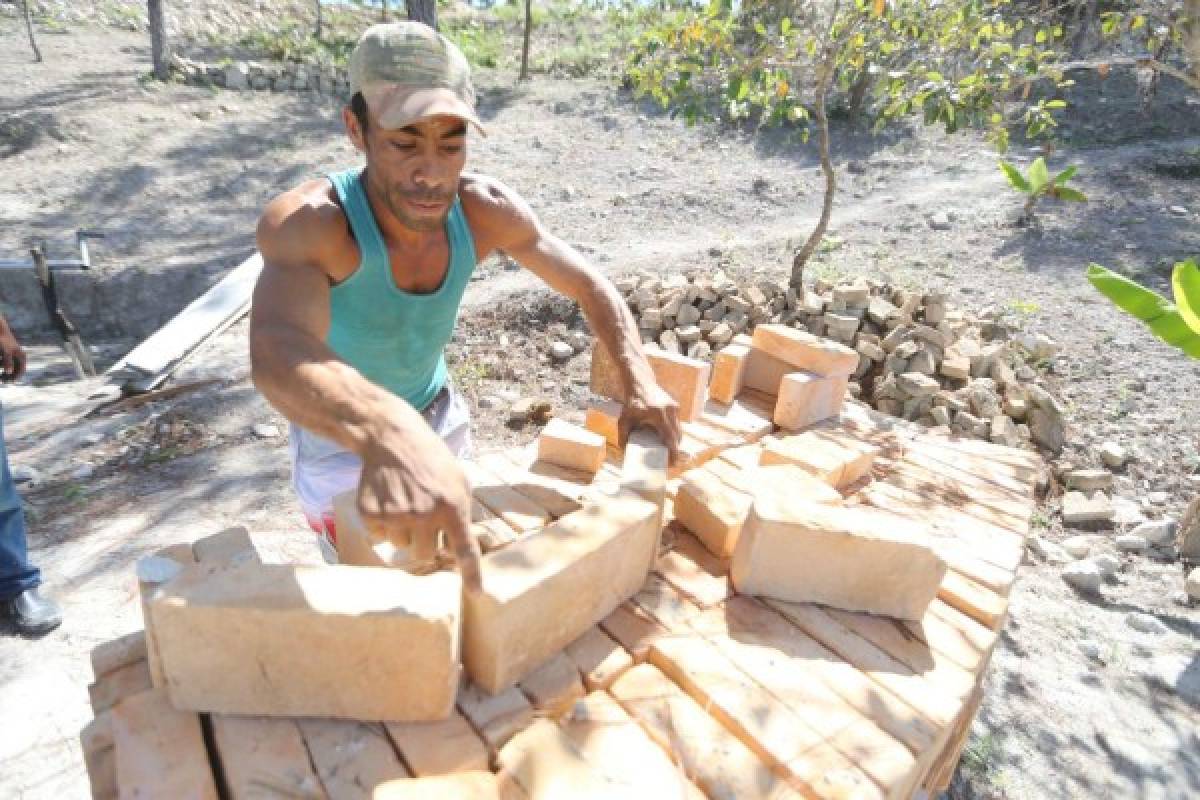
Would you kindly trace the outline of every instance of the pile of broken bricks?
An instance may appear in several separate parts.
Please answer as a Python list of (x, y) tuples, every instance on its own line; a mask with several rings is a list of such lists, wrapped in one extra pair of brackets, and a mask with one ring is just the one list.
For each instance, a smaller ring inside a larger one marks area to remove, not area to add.
[(950, 439), (883, 415), (844, 397), (859, 356), (849, 348), (784, 325), (762, 325), (717, 353), (713, 364), (651, 348), (648, 355), (658, 380), (680, 405), (684, 431), (681, 461), (668, 467), (665, 448), (649, 432), (636, 431), (622, 452), (616, 448), (617, 382), (604, 350), (593, 353), (593, 390), (610, 398), (589, 409), (584, 428), (553, 420), (534, 447), (484, 456), (464, 466), (473, 485), (472, 529), (484, 550), (481, 592), (464, 591), (458, 576), (368, 537), (355, 517), (351, 497), (338, 498), (338, 566), (323, 564), (311, 540), (280, 557), (278, 544), (236, 529), (162, 552), (138, 563), (146, 629), (93, 651), (95, 721), (81, 735), (95, 797), (648, 797), (911, 797), (947, 786), (980, 700), (980, 688), (1024, 548), (1038, 466), (1031, 453), (973, 440)]

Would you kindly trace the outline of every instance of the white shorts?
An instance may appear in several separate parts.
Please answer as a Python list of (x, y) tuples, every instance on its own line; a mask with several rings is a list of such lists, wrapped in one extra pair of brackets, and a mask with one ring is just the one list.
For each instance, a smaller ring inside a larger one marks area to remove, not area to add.
[[(362, 465), (360, 457), (335, 443), (293, 424), (290, 428), (290, 450), (293, 468), (293, 485), (308, 523), (317, 532), (336, 542), (333, 511), (333, 498), (358, 486)], [(466, 402), (451, 384), (447, 384), (421, 414), (426, 422), (443, 440), (454, 455), (461, 459), (469, 458), (472, 446), (469, 423), (469, 410)]]

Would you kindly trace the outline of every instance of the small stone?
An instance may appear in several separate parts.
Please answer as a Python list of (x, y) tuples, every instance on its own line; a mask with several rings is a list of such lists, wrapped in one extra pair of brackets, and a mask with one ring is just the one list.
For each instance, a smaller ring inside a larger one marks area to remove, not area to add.
[(82, 437), (81, 441), (85, 445), (90, 446), (94, 446), (102, 442), (106, 438), (104, 434), (100, 433), (91, 433)]
[(878, 344), (868, 341), (860, 340), (856, 346), (856, 350), (865, 360), (875, 362), (880, 362), (886, 359), (886, 353)]
[(1033, 441), (1055, 454), (1062, 451), (1065, 441), (1065, 426), (1061, 416), (1038, 407), (1027, 411), (1028, 423)]
[(1085, 559), (1068, 565), (1062, 572), (1062, 579), (1077, 590), (1088, 592), (1096, 592), (1100, 587), (1103, 575), (1100, 569), (1090, 560)]
[(11, 475), (14, 481), (17, 485), (26, 484), (35, 485), (39, 483), (41, 479), (40, 472), (31, 466), (18, 464), (11, 467)]
[(932, 397), (941, 387), (934, 378), (917, 372), (907, 372), (897, 376), (897, 384), (901, 390), (911, 397)]
[(1027, 547), (1030, 552), (1046, 563), (1060, 565), (1070, 563), (1073, 559), (1058, 545), (1041, 536), (1035, 535), (1028, 540)]
[(950, 410), (946, 407), (936, 405), (929, 411), (936, 425), (943, 426), (949, 426), (951, 422)]
[(666, 351), (670, 353), (680, 353), (681, 351), (679, 338), (676, 330), (666, 330), (661, 333), (658, 339), (659, 345)]
[(1178, 216), (1187, 216), (1189, 212), (1187, 208), (1183, 206), (1179, 205), (1173, 205), (1168, 207), (1168, 211), (1172, 214)]
[(1140, 504), (1126, 497), (1116, 496), (1113, 500), (1114, 515), (1113, 522), (1117, 524), (1131, 527), (1139, 525), (1147, 520), (1146, 515), (1142, 512)]
[(1077, 535), (1068, 538), (1061, 543), (1062, 549), (1076, 559), (1085, 558), (1090, 554), (1093, 545), (1094, 537), (1083, 535)]
[(1116, 556), (1110, 553), (1103, 553), (1091, 559), (1103, 576), (1107, 577), (1116, 574), (1120, 567), (1121, 563), (1120, 559)]
[(1085, 491), (1100, 490), (1110, 490), (1113, 486), (1113, 476), (1110, 471), (1098, 469), (1076, 469), (1065, 473), (1064, 482), (1067, 488)]
[(951, 227), (951, 220), (948, 212), (943, 210), (930, 213), (926, 218), (928, 226), (934, 230), (949, 230)]
[(734, 333), (731, 327), (726, 322), (719, 322), (710, 330), (707, 337), (709, 342), (714, 346), (719, 347), (723, 346), (733, 339)]
[(1188, 574), (1185, 580), (1185, 589), (1189, 597), (1193, 600), (1200, 601), (1200, 567), (1194, 567)]
[(1119, 535), (1115, 538), (1114, 543), (1117, 549), (1122, 552), (1133, 553), (1143, 553), (1149, 546), (1147, 540), (1142, 536), (1131, 533)]
[(940, 368), (940, 374), (949, 378), (961, 380), (968, 379), (970, 372), (970, 359), (957, 353), (952, 353), (948, 352), (943, 361)]
[(278, 426), (272, 423), (260, 423), (253, 426), (253, 432), (255, 436), (265, 439), (272, 438), (276, 438), (282, 434)]
[(701, 311), (692, 305), (682, 305), (676, 315), (676, 326), (682, 326), (693, 325), (701, 319)]
[(700, 340), (702, 335), (699, 327), (692, 325), (681, 327), (677, 327), (674, 331), (679, 342), (686, 344), (694, 343)]
[(1130, 612), (1125, 619), (1128, 626), (1139, 632), (1150, 634), (1161, 634), (1167, 631), (1166, 626), (1157, 618), (1148, 614), (1139, 612)]
[(560, 362), (570, 359), (575, 353), (574, 348), (566, 342), (560, 340), (556, 340), (550, 344), (550, 354), (553, 360)]
[(581, 353), (589, 350), (591, 345), (589, 336), (585, 333), (581, 331), (573, 331), (568, 336), (568, 341), (576, 353)]
[(479, 408), (484, 409), (491, 409), (499, 407), (503, 401), (497, 395), (483, 395), (479, 397), (478, 404)]
[(1114, 516), (1114, 510), (1110, 500), (1107, 495), (1100, 491), (1087, 492), (1071, 490), (1064, 494), (1062, 504), (1062, 516), (1064, 524), (1071, 525), (1104, 522), (1110, 522)]
[(921, 350), (910, 360), (909, 367), (911, 371), (920, 373), (931, 376), (935, 375), (937, 371), (937, 365), (933, 353), (928, 350)]
[(1163, 547), (1173, 543), (1176, 535), (1177, 523), (1172, 518), (1165, 518), (1160, 520), (1148, 521), (1137, 526), (1130, 531), (1130, 535), (1138, 535), (1144, 538), (1150, 546)]
[(77, 481), (81, 481), (89, 479), (94, 475), (95, 469), (91, 464), (82, 464), (73, 470), (70, 475), (71, 479)]
[(1077, 643), (1080, 651), (1085, 657), (1102, 664), (1105, 663), (1099, 643), (1093, 640), (1083, 640)]

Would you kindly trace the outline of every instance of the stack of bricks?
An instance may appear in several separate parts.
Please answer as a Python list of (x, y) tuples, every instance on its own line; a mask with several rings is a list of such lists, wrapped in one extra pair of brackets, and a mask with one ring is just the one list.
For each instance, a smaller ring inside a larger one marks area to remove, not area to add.
[(611, 363), (594, 370), (597, 392), (611, 398), (590, 408), (583, 428), (556, 421), (531, 448), (488, 455), (464, 466), (473, 488), (472, 530), (484, 549), (482, 592), (464, 592), (453, 573), (370, 537), (356, 517), (352, 496), (338, 499), (339, 566), (322, 566), (313, 546), (299, 564), (239, 528), (158, 554), (140, 564), (147, 630), (96, 649), (93, 720), (82, 735), (94, 796), (257, 797), (265, 785), (285, 796), (407, 798), (724, 797), (909, 797), (946, 786), (981, 698), (981, 680), (997, 637), (1029, 524), (1037, 465), (1027, 453), (984, 443), (941, 438), (842, 398), (852, 361), (841, 347), (780, 326), (762, 325), (717, 353), (715, 365), (651, 353), (652, 367), (685, 416), (681, 462), (668, 466), (664, 447), (644, 430), (619, 449), (620, 392)]

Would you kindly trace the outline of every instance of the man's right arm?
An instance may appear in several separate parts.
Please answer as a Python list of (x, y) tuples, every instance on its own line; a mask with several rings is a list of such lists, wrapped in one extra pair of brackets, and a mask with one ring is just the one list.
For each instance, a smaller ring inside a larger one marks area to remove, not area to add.
[(287, 419), (356, 453), (364, 461), (357, 502), (365, 525), (377, 536), (411, 547), (416, 558), (431, 556), (439, 529), (446, 532), (468, 586), (478, 586), (478, 546), (470, 535), (470, 492), (463, 472), (442, 441), (409, 404), (371, 382), (339, 358), (325, 342), (330, 323), (330, 270), (338, 255), (334, 250), (346, 235), (329, 213), (299, 194), (285, 194), (268, 205), (258, 227), (258, 243), (265, 265), (254, 292), (250, 334), (252, 374), (255, 385)]

